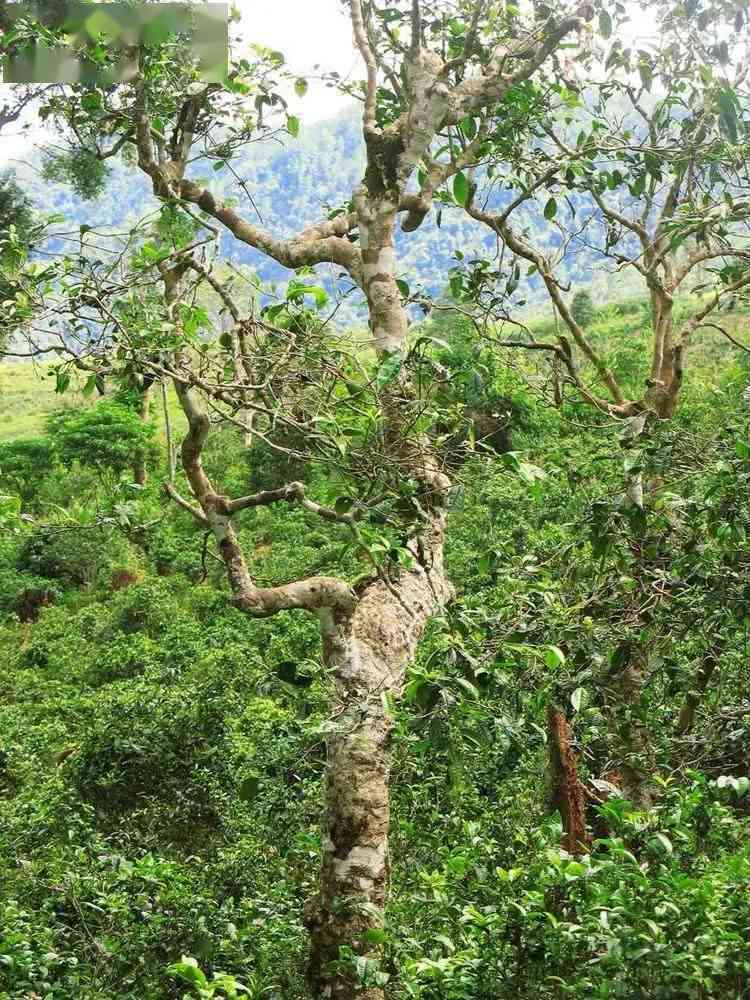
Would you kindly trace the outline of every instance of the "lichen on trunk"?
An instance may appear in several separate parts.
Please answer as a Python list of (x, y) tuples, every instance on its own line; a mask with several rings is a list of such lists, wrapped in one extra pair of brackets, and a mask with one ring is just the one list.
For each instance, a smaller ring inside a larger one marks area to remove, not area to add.
[(353, 613), (320, 612), (324, 660), (333, 673), (336, 688), (335, 727), (327, 742), (326, 797), (319, 895), (306, 907), (306, 922), (312, 939), (308, 977), (314, 995), (339, 1000), (355, 997), (382, 1000), (378, 961), (388, 887), (389, 865), (391, 703), (402, 695), (406, 671), (428, 621), (449, 598), (451, 592), (442, 567), (443, 515), (435, 514), (428, 533), (430, 566), (417, 562), (387, 586), (382, 579), (373, 580), (361, 593)]

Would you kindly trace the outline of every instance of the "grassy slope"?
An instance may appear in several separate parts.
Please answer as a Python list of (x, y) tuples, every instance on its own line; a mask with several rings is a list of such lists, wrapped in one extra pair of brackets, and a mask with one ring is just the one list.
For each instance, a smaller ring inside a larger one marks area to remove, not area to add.
[[(95, 398), (86, 399), (74, 384), (66, 394), (60, 395), (55, 392), (55, 382), (51, 374), (51, 366), (25, 363), (0, 363), (0, 442), (35, 436), (43, 432), (45, 418), (56, 409), (91, 405)], [(184, 418), (174, 396), (170, 391), (170, 416), (174, 430), (179, 435), (185, 427)], [(160, 438), (165, 437), (161, 399), (157, 396), (154, 405), (154, 413)]]
[[(48, 377), (49, 367), (22, 363), (8, 363), (0, 365), (0, 442), (35, 435), (42, 432), (44, 419), (48, 414), (64, 404), (63, 398), (54, 393), (54, 379)], [(69, 400), (74, 406), (80, 403), (80, 396), (76, 393), (77, 398)]]
[[(83, 406), (91, 404), (75, 386), (63, 396), (56, 394), (50, 365), (39, 365), (24, 363), (0, 363), (0, 442), (33, 436), (42, 432), (45, 417), (56, 409), (72, 406)], [(691, 345), (687, 364), (689, 370), (697, 369), (713, 371), (725, 362), (729, 346), (717, 331), (700, 330)], [(595, 342), (597, 331), (607, 342), (615, 341), (619, 333), (621, 349), (628, 349), (628, 339), (621, 336), (633, 325), (640, 326), (639, 321), (617, 316), (618, 307), (614, 304), (609, 309), (602, 309), (591, 330)], [(719, 321), (726, 331), (743, 342), (750, 343), (750, 316), (744, 311), (720, 316)], [(169, 400), (170, 415), (175, 431), (179, 436), (185, 427), (184, 417), (171, 390)], [(552, 328), (549, 318), (538, 312), (531, 319), (532, 327), (538, 329), (540, 334), (551, 332)], [(165, 437), (161, 400), (158, 396), (154, 404), (154, 413), (160, 438)]]

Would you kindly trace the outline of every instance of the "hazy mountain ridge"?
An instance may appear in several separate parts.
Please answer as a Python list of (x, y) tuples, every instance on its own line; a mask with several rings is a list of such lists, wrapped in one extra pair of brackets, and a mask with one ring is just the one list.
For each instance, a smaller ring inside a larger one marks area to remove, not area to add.
[[(334, 118), (302, 128), (299, 138), (253, 144), (232, 161), (232, 167), (202, 178), (219, 197), (233, 200), (242, 216), (287, 236), (326, 216), (331, 208), (345, 203), (360, 180), (365, 166), (358, 110), (354, 108)], [(114, 163), (105, 193), (93, 201), (83, 201), (67, 186), (42, 179), (40, 169), (43, 152), (37, 147), (30, 159), (21, 166), (14, 164), (19, 180), (28, 189), (40, 214), (61, 213), (74, 229), (83, 224), (119, 232), (158, 207), (147, 180), (136, 168), (120, 162)], [(434, 210), (416, 233), (398, 235), (400, 276), (436, 296), (445, 290), (457, 250), (466, 257), (495, 255), (496, 238), (484, 227), (463, 216), (459, 209), (446, 209), (439, 228)], [(253, 267), (263, 281), (285, 282), (290, 272), (256, 251), (230, 238), (222, 239), (222, 251), (228, 259)], [(566, 255), (565, 268), (567, 280), (574, 284), (589, 284), (594, 276), (595, 263), (590, 252)], [(554, 243), (548, 227), (540, 228), (534, 209), (525, 212), (524, 225), (530, 226), (539, 241)], [(538, 279), (529, 280), (526, 297), (531, 302), (544, 298)], [(354, 303), (347, 303), (342, 315), (350, 323), (356, 319)], [(495, 195), (495, 204), (501, 204), (508, 197), (502, 192)], [(246, 182), (254, 203), (236, 178)]]

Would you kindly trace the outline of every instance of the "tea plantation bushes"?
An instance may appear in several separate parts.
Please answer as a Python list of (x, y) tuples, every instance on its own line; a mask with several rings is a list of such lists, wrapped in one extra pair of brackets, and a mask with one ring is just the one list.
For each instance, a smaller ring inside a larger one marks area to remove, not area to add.
[(122, 536), (122, 532), (110, 525), (85, 525), (76, 530), (73, 526), (60, 526), (38, 529), (30, 535), (19, 554), (17, 566), (20, 571), (60, 582), (65, 585), (90, 586), (94, 584), (106, 585), (116, 571), (125, 569), (136, 572), (140, 561), (138, 550)]

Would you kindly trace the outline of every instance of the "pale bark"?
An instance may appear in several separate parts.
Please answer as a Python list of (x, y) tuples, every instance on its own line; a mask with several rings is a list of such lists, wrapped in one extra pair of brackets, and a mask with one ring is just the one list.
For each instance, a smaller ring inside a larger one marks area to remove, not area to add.
[(387, 701), (401, 697), (406, 670), (427, 623), (451, 594), (442, 565), (443, 529), (442, 516), (436, 516), (430, 531), (430, 565), (427, 569), (418, 562), (388, 587), (378, 579), (362, 592), (352, 614), (321, 612), (324, 660), (333, 671), (336, 685), (335, 732), (327, 739), (326, 812), (323, 837), (320, 893), (306, 908), (306, 921), (312, 940), (308, 979), (315, 996), (346, 1000), (355, 996), (364, 1000), (382, 1000), (382, 990), (373, 984), (358, 993), (352, 970), (344, 966), (332, 974), (343, 948), (350, 948), (355, 955), (375, 959), (379, 950), (377, 943), (367, 939), (367, 932), (382, 928), (389, 881), (390, 756), (389, 744), (392, 725)]

